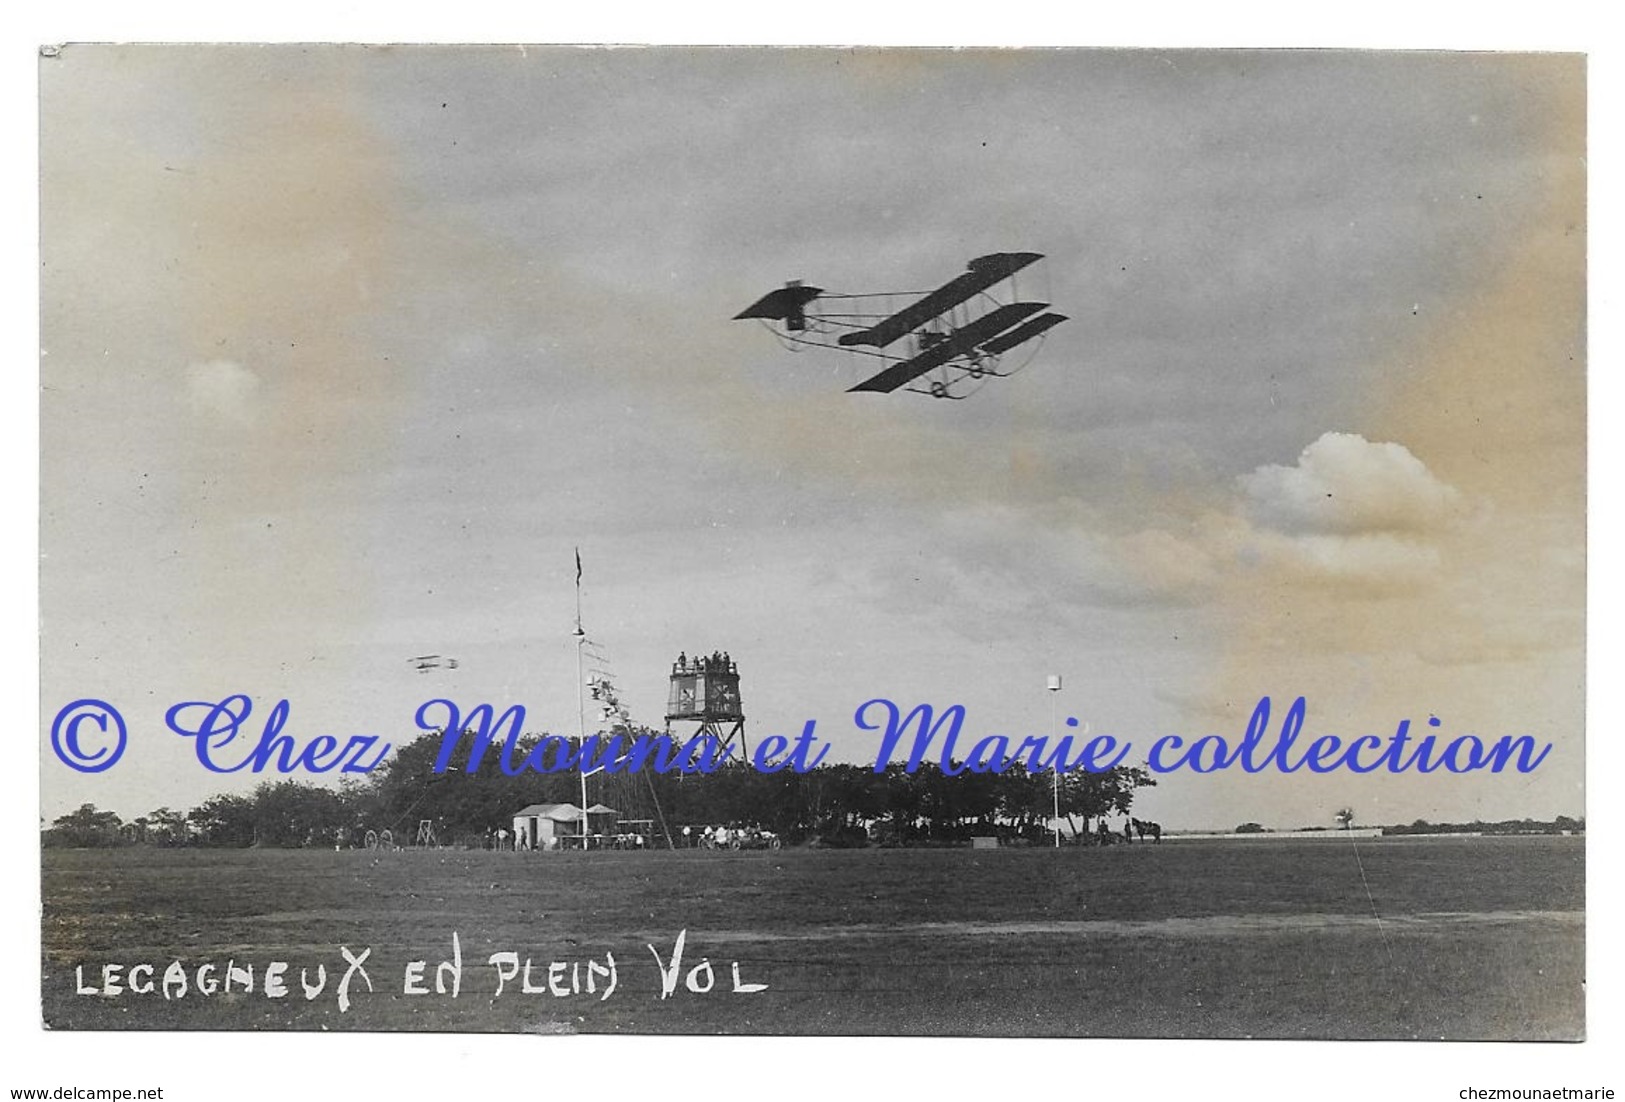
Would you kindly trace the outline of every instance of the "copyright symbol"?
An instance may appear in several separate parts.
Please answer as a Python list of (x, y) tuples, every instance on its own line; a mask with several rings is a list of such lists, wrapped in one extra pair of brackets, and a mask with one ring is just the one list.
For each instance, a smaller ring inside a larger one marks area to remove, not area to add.
[[(52, 747), (59, 759), (71, 768), (84, 773), (102, 772), (113, 766), (121, 758), (127, 743), (127, 728), (119, 711), (103, 701), (88, 698), (73, 702), (58, 712), (52, 724), (51, 735)], [(110, 750), (106, 745), (88, 754), (80, 746), (79, 726), (86, 720), (93, 722), (105, 735), (111, 722), (117, 740)]]

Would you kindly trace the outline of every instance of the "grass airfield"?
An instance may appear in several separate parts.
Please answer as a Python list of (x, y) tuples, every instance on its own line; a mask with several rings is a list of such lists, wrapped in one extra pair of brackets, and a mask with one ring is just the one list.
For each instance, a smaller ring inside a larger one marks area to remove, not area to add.
[(1340, 839), (1223, 841), (1065, 849), (522, 853), (448, 850), (397, 851), (133, 849), (43, 851), (43, 1018), (52, 1029), (304, 1030), (1013, 1036), (1503, 1039), (1579, 1040), (1584, 1022), (1584, 838), (1571, 837)]

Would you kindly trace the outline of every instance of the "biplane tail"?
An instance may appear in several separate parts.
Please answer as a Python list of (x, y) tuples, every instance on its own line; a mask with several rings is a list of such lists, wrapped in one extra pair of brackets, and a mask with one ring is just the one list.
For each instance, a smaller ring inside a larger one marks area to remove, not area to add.
[(790, 281), (783, 287), (769, 293), (736, 315), (734, 320), (758, 318), (773, 321), (782, 321), (789, 331), (803, 331), (806, 327), (806, 307), (824, 293), (821, 288), (804, 285), (799, 281)]

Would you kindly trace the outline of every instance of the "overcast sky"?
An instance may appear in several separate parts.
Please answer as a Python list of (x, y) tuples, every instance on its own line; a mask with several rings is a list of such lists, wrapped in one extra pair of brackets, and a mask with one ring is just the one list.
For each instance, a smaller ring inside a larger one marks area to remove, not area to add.
[[(117, 704), (132, 728), (125, 760), (94, 777), (63, 768), (41, 732), (44, 816), (90, 801), (131, 816), (254, 782), (206, 774), (162, 721), (169, 704), (248, 692), (261, 710), (287, 697), (293, 733), (411, 735), (414, 709), (431, 696), (529, 706), (537, 729), (574, 731), (574, 556), (581, 547), (586, 628), (611, 656), (636, 719), (659, 724), (675, 654), (727, 649), (739, 663), (751, 738), (816, 722), (844, 760), (873, 758), (851, 712), (870, 697), (968, 706), (970, 733), (1042, 734), (1050, 720), (1045, 674), (1065, 676), (1059, 709), (1146, 748), (1160, 734), (1240, 733), (1259, 696), (1308, 697), (1310, 733), (1379, 734), (1438, 715), (1446, 733), (1532, 734), (1555, 750), (1531, 776), (1168, 776), (1136, 805), (1171, 827), (1324, 824), (1345, 804), (1365, 823), (1583, 813), (1585, 84), (1578, 57), (1352, 53), (974, 52), (72, 47), (42, 62), (42, 718), (87, 695)], [(845, 392), (867, 366), (839, 353), (791, 355), (736, 311), (788, 278), (842, 291), (929, 289), (987, 252), (1045, 253), (1030, 283), (1067, 316), (1028, 369), (961, 402)], [(409, 658), (454, 655), (458, 669), (416, 673)]]

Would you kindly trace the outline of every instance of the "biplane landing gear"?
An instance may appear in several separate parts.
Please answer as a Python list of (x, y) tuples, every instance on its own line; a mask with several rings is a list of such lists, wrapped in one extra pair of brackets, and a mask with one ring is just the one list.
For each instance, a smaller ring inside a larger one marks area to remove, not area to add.
[(926, 389), (920, 389), (915, 387), (905, 388), (912, 393), (927, 394), (934, 398), (959, 401), (969, 396), (966, 394), (954, 394), (952, 387), (960, 380), (956, 379), (951, 381), (934, 380), (929, 383)]

